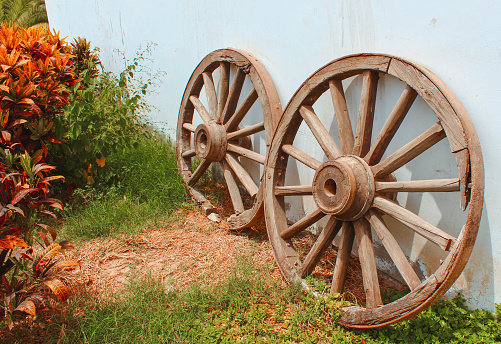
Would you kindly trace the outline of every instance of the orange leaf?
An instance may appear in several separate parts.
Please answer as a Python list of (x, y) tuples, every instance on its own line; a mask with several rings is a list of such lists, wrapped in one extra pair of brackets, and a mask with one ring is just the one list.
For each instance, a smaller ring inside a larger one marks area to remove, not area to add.
[(18, 306), (15, 310), (16, 311), (21, 311), (29, 314), (35, 316), (36, 314), (36, 309), (35, 304), (31, 301), (27, 300), (25, 301), (24, 301), (20, 304)]
[(0, 235), (0, 247), (4, 249), (13, 249), (16, 247), (29, 247), (22, 239), (16, 236), (10, 235)]
[(18, 103), (19, 104), (28, 104), (33, 105), (35, 104), (33, 100), (30, 98), (25, 98), (21, 99)]
[(42, 164), (37, 164), (33, 169), (33, 174), (36, 174), (42, 171), (43, 170), (50, 170), (55, 169), (55, 167), (44, 163), (40, 163)]
[(40, 256), (34, 261), (33, 266), (33, 272), (37, 277), (40, 272), (40, 269), (50, 261), (61, 249), (61, 245), (57, 244), (52, 244), (48, 246), (47, 246), (42, 253), (42, 255)]
[(62, 269), (71, 268), (79, 266), (79, 263), (73, 260), (63, 260), (59, 261), (55, 264), (52, 266), (51, 270), (56, 271), (54, 270)]
[(38, 189), (29, 188), (31, 189), (24, 189), (17, 193), (13, 199), (12, 198), (11, 204), (14, 205), (16, 204), (27, 195), (27, 194), (37, 190)]
[[(14, 121), (9, 125), (9, 127), (13, 127), (20, 124), (26, 123), (28, 121), (25, 119), (18, 119)], [(1, 89), (1, 84), (0, 86), (0, 91)]]
[(43, 210), (40, 212), (48, 215), (52, 217), (56, 220), (58, 220), (56, 215), (54, 213), (47, 210)]
[(7, 131), (2, 131), (1, 134), (4, 140), (6, 141), (10, 141), (11, 139), (11, 134)]
[(62, 250), (68, 249), (72, 249), (75, 248), (73, 244), (69, 241), (66, 240), (62, 241), (58, 244), (60, 245)]
[(37, 225), (41, 227), (50, 233), (53, 240), (55, 240), (57, 236), (57, 234), (55, 230), (49, 226), (47, 225), (38, 223)]
[(69, 291), (65, 284), (60, 281), (60, 280), (56, 278), (46, 280), (42, 282), (46, 285), (47, 285), (56, 296), (59, 300), (63, 302), (67, 300), (69, 296)]
[(62, 202), (57, 199), (53, 198), (48, 198), (39, 202), (46, 203), (51, 203), (47, 205), (61, 210), (64, 210), (64, 206), (63, 206)]
[(45, 233), (41, 232), (38, 232), (38, 233), (44, 242), (46, 246), (49, 246), (50, 244), (50, 242), (47, 237)]
[(100, 159), (96, 159), (96, 163), (97, 163), (99, 167), (104, 167), (105, 165), (105, 159), (106, 161), (105, 157), (101, 157)]
[(64, 208), (62, 204), (60, 203), (50, 203), (48, 206), (62, 210), (64, 210)]
[(42, 181), (43, 182), (48, 182), (53, 180), (62, 179), (63, 179), (63, 183), (65, 179), (65, 177), (61, 175), (55, 175), (57, 176), (52, 176), (44, 178)]

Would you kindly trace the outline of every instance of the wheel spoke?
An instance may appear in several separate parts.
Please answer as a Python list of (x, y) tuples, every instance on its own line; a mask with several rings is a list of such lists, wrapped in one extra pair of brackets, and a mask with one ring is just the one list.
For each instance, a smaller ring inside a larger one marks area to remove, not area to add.
[(409, 181), (383, 182), (375, 181), (375, 191), (380, 192), (449, 192), (460, 191), (459, 178), (453, 178), (451, 179), (421, 180)]
[(191, 132), (195, 132), (196, 130), (196, 126), (190, 123), (183, 123), (183, 128)]
[(228, 143), (227, 146), (227, 150), (230, 151), (234, 152), (249, 159), (257, 162), (263, 165), (265, 164), (265, 159), (267, 158), (263, 155), (253, 151), (234, 144)]
[(293, 146), (288, 144), (286, 144), (282, 146), (282, 151), (287, 154), (293, 157), (307, 166), (315, 170), (316, 170), (321, 166), (321, 162), (305, 153)]
[(227, 153), (225, 157), (227, 162), (235, 174), (242, 184), (253, 198), (258, 192), (258, 188), (252, 178), (249, 174), (242, 166), (238, 161), (238, 158), (231, 153)]
[(353, 153), (355, 155), (363, 157), (369, 151), (371, 143), (372, 131), (375, 106), (376, 98), (377, 86), (379, 75), (377, 71), (366, 70), (363, 74), (363, 84), (356, 132)]
[(258, 98), (257, 90), (253, 89), (244, 100), (238, 108), (225, 125), (226, 131), (231, 131), (237, 128), (240, 123)]
[(264, 122), (260, 122), (260, 123), (255, 124), (238, 130), (227, 134), (227, 139), (228, 141), (233, 140), (252, 135), (265, 130)]
[(455, 238), (438, 228), (424, 220), (421, 217), (402, 207), (396, 203), (382, 197), (375, 197), (373, 203), (373, 207), (383, 212), (397, 220), (412, 230), (439, 246), (444, 250), (448, 251), (456, 240)]
[(217, 98), (216, 91), (214, 83), (212, 76), (212, 74), (208, 72), (203, 72), (202, 75), (203, 75), (205, 90), (206, 92), (209, 109), (209, 114), (210, 112), (212, 118), (218, 118), (216, 117), (215, 117), (217, 113)]
[(275, 196), (292, 196), (307, 195), (311, 195), (312, 193), (312, 186), (310, 185), (299, 185), (295, 186), (284, 186), (280, 187), (280, 186), (275, 187)]
[(360, 263), (362, 271), (363, 283), (366, 296), (366, 308), (370, 309), (382, 305), (382, 301), (380, 292), (377, 269), (371, 235), (371, 230), (369, 222), (365, 218), (361, 218), (353, 223), (355, 230), (355, 236), (357, 241)]
[(229, 87), (230, 65), (228, 62), (220, 62), (220, 68), (219, 66), (220, 73), (218, 93), (218, 100), (217, 119), (221, 119), (222, 113), (224, 109), (228, 97)]
[(446, 136), (443, 128), (439, 122), (438, 122), (432, 126), (432, 127), (422, 134), (392, 154), (376, 165), (372, 167), (372, 170), (375, 178), (382, 178), (386, 176), (407, 163), (440, 141)]
[(338, 251), (335, 265), (333, 274), (333, 278), (331, 290), (331, 294), (338, 293), (342, 293), (344, 289), (344, 285), (346, 277), (347, 270), (349, 263), (349, 258), (352, 250), (355, 234), (352, 223), (350, 222), (343, 222), (342, 228), (341, 241)]
[(307, 275), (311, 274), (325, 252), (329, 247), (341, 228), (342, 222), (331, 216), (328, 221), (326, 225), (322, 230), (309, 252), (304, 261), (299, 271), (301, 278), (305, 278)]
[(306, 229), (313, 224), (322, 218), (326, 215), (320, 209), (316, 209), (316, 210), (309, 214), (304, 217), (286, 229), (281, 232), (280, 234), (283, 239), (291, 238), (298, 233)]
[(205, 124), (207, 124), (211, 121), (213, 120), (212, 117), (205, 107), (199, 99), (198, 97), (192, 95), (189, 98)]
[(226, 123), (229, 119), (235, 112), (243, 85), (245, 80), (245, 73), (241, 69), (237, 68), (227, 101), (221, 115), (222, 117), (220, 121), (222, 123)]
[(204, 159), (193, 173), (187, 183), (187, 184), (191, 186), (195, 184), (204, 173), (210, 165), (212, 163), (209, 161)]
[(195, 149), (192, 149), (188, 150), (182, 153), (182, 157), (185, 158), (190, 158), (196, 155)]
[(386, 250), (395, 264), (400, 273), (411, 290), (413, 290), (422, 283), (421, 282), (408, 260), (398, 243), (386, 226), (381, 217), (376, 211), (370, 210), (365, 216), (382, 242)]
[(327, 156), (329, 160), (333, 160), (341, 155), (341, 151), (327, 130), (321, 122), (315, 113), (311, 106), (301, 106), (299, 110), (301, 115), (310, 129), (323, 150)]
[(235, 212), (238, 214), (243, 212), (245, 210), (240, 192), (234, 176), (232, 171), (226, 162), (223, 159), (220, 163), (223, 170), (223, 175), (225, 179)]
[(413, 103), (418, 93), (409, 86), (406, 86), (400, 97), (385, 123), (369, 152), (365, 157), (365, 159), (371, 166), (378, 163), (381, 159), (388, 146), (409, 110)]
[(353, 151), (354, 143), (354, 136), (348, 111), (343, 87), (342, 85), (342, 81), (338, 79), (333, 79), (329, 81), (330, 91), (335, 113), (338, 126), (340, 141), (341, 139), (342, 151), (343, 154), (349, 154)]

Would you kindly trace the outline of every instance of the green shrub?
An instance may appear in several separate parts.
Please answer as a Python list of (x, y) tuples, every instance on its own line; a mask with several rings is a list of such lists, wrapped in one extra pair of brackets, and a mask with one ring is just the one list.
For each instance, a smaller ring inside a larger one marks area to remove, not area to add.
[(383, 343), (455, 343), (459, 344), (466, 343), (497, 343), (501, 342), (501, 324), (497, 321), (501, 313), (499, 308), (497, 314), (492, 314), (486, 311), (478, 310), (471, 311), (466, 307), (464, 298), (460, 294), (451, 300), (440, 300), (432, 306), (411, 319), (397, 323), (381, 329), (373, 330), (368, 332), (369, 337)]
[(70, 182), (80, 186), (96, 182), (109, 185), (118, 181), (108, 179), (114, 174), (108, 166), (109, 159), (116, 153), (123, 154), (126, 148), (137, 147), (141, 138), (149, 135), (145, 129), (147, 121), (145, 115), (149, 107), (144, 98), (147, 92), (148, 87), (155, 82), (156, 76), (146, 75), (150, 78), (144, 82), (136, 75), (146, 71), (142, 64), (147, 58), (149, 48), (138, 54), (119, 76), (104, 72), (98, 73), (99, 58), (96, 51), (91, 52), (89, 43), (79, 38), (73, 44), (73, 50), (75, 54), (74, 63), (79, 74), (80, 82), (76, 84), (71, 103), (66, 107), (62, 117), (62, 125), (58, 131), (59, 138), (65, 143), (59, 147), (54, 147), (53, 160), (55, 164)]

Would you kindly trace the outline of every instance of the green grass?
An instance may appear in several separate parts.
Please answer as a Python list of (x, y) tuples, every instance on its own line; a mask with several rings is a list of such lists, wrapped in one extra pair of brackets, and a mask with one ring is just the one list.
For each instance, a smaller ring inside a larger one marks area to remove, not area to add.
[(137, 148), (130, 148), (121, 153), (114, 154), (106, 161), (107, 173), (106, 179), (110, 181), (108, 184), (92, 185), (85, 188), (76, 190), (73, 202), (68, 208), (64, 225), (62, 230), (64, 237), (75, 240), (117, 235), (121, 233), (130, 234), (137, 234), (150, 227), (186, 202), (185, 193), (185, 188), (177, 172), (175, 150), (170, 143), (152, 137), (143, 139)]
[[(258, 270), (248, 259), (242, 258), (235, 268), (233, 275), (221, 284), (204, 288), (194, 286), (185, 290), (166, 292), (164, 286), (150, 278), (143, 279), (133, 282), (127, 292), (121, 296), (120, 300), (103, 305), (87, 300), (79, 300), (70, 307), (76, 309), (83, 307), (83, 315), (66, 315), (67, 325), (62, 343), (231, 343), (235, 342), (246, 343), (270, 342), (275, 343), (294, 343), (298, 341), (307, 343), (328, 342), (335, 337), (344, 340), (349, 337), (347, 331), (333, 325), (331, 319), (339, 310), (331, 305), (341, 302), (334, 300), (328, 302), (314, 300), (310, 295), (302, 294), (296, 286), (283, 288), (280, 281), (273, 280), (269, 275), (269, 269)], [(59, 331), (56, 323), (51, 329), (55, 333)], [(323, 326), (323, 331), (317, 331), (316, 326)]]
[(353, 331), (338, 326), (335, 322), (340, 313), (340, 308), (349, 304), (339, 296), (315, 299), (295, 286), (284, 287), (281, 281), (272, 279), (269, 274), (269, 267), (257, 268), (248, 256), (238, 259), (232, 276), (217, 285), (202, 287), (203, 282), (184, 289), (174, 289), (172, 285), (164, 285), (150, 277), (134, 279), (126, 292), (116, 296), (115, 301), (100, 303), (82, 294), (70, 299), (65, 312), (59, 315), (40, 316), (39, 323), (43, 324), (43, 331), (33, 326), (30, 333), (19, 328), (3, 337), (4, 343), (18, 343), (21, 337), (27, 342), (34, 342), (35, 338), (48, 343), (310, 343), (417, 343), (497, 343), (501, 341), (501, 326), (497, 319), (501, 312), (501, 307), (495, 315), (482, 311), (469, 311), (464, 305), (464, 300), (459, 296), (449, 301), (441, 301), (414, 318), (381, 329), (364, 331)]

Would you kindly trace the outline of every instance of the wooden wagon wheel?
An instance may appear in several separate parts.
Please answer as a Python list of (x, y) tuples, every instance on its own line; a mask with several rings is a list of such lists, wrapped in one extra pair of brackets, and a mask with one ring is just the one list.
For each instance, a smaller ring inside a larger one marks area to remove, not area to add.
[[(345, 307), (338, 322), (344, 326), (354, 328), (375, 328), (411, 317), (427, 307), (444, 294), (461, 273), (471, 253), (476, 237), (482, 211), (484, 182), (481, 149), (473, 124), (463, 106), (449, 88), (437, 77), (426, 69), (396, 57), (373, 54), (359, 54), (338, 59), (321, 68), (303, 83), (288, 104), (278, 125), (266, 162), (265, 215), (268, 233), (279, 268), (288, 281), (301, 283), (305, 288), (310, 288), (304, 279), (323, 263), (327, 249), (332, 250), (333, 239), (338, 247), (335, 263), (331, 263), (332, 293), (342, 292), (347, 276), (347, 266), (354, 242), (356, 243), (365, 294), (365, 306)], [(464, 214), (465, 222), (453, 229), (439, 228), (396, 201), (395, 196), (401, 193), (413, 196), (421, 193), (431, 197), (457, 197), (457, 213)], [(408, 166), (426, 152), (427, 158), (419, 163), (421, 168), (426, 169), (433, 151), (425, 152), (434, 145), (445, 148), (445, 155), (451, 158), (455, 178), (416, 180), (400, 180), (396, 175), (399, 168)], [(385, 304), (382, 300), (378, 273), (379, 259), (374, 252), (376, 240), (410, 291), (395, 301)], [(433, 271), (420, 277), (398, 239), (404, 235), (413, 235), (441, 253), (444, 261), (426, 256), (428, 260), (436, 260)], [(412, 137), (405, 137), (404, 143), (390, 154), (386, 151), (397, 133), (401, 135), (406, 123), (400, 127), (416, 97), (436, 123)], [(391, 111), (386, 113), (380, 130), (373, 130), (376, 97), (385, 99), (384, 90), (376, 95), (380, 78), (390, 79), (401, 85), (403, 92)], [(350, 119), (344, 85), (358, 78), (362, 84), (358, 115)], [(291, 225), (285, 211), (291, 206), (285, 200), (298, 199), (309, 197), (312, 210)], [(294, 178), (286, 178), (291, 169), (291, 162), (304, 164), (311, 169), (312, 183), (294, 183)], [(300, 126), (314, 137), (323, 156), (323, 161), (314, 157), (312, 148), (295, 144)], [(326, 114), (313, 107), (324, 93), (333, 111)], [(313, 236), (311, 226), (316, 224), (318, 233), (306, 250), (298, 244), (301, 238)], [(323, 123), (327, 116), (336, 128), (329, 130)], [(449, 140), (439, 143), (444, 137)]]
[[(199, 180), (212, 164), (220, 164), (235, 213), (229, 219), (236, 228), (248, 227), (263, 217), (262, 194), (259, 180), (254, 180), (243, 164), (251, 164), (255, 162), (264, 166), (266, 152), (259, 152), (259, 144), (253, 144), (251, 138), (264, 136), (266, 146), (263, 150), (267, 149), (282, 111), (278, 95), (271, 79), (260, 62), (247, 52), (231, 49), (221, 49), (208, 54), (195, 69), (185, 89), (179, 113), (177, 131), (177, 153), (178, 169), (184, 181), (190, 188), (191, 195), (201, 203), (206, 200), (197, 187)], [(247, 116), (258, 98), (262, 108), (256, 108), (254, 116)], [(243, 194), (252, 198), (251, 205), (244, 205)], [(242, 125), (250, 117), (252, 124)], [(251, 90), (245, 93), (245, 86)]]

